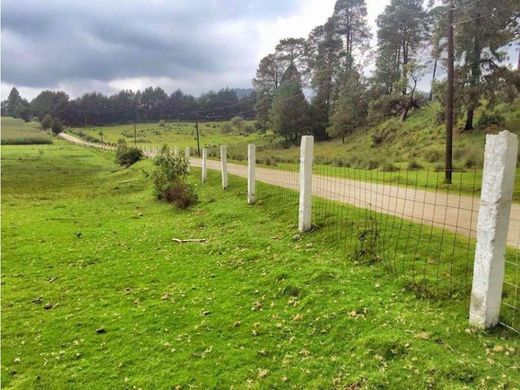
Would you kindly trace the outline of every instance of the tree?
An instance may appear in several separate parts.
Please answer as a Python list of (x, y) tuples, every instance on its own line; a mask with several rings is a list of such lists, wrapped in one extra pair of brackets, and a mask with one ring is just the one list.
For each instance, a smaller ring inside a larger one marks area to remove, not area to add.
[(282, 77), (281, 84), (275, 94), (269, 116), (272, 129), (276, 133), (284, 137), (289, 142), (295, 142), (303, 134), (306, 129), (307, 107), (307, 102), (303, 93), (300, 74), (295, 65), (291, 63)]
[(368, 103), (366, 99), (366, 84), (363, 80), (360, 74), (356, 69), (352, 68), (347, 71), (342, 82), (338, 99), (334, 104), (331, 119), (331, 124), (327, 129), (327, 133), (332, 137), (342, 136), (343, 143), (346, 135), (350, 134), (366, 124), (368, 109)]
[(333, 22), (337, 33), (342, 37), (344, 45), (344, 58), (345, 64), (348, 68), (352, 67), (354, 60), (354, 54), (355, 50), (362, 51), (368, 47), (368, 42), (371, 36), (367, 21), (367, 8), (365, 0), (337, 0), (335, 4), (333, 16)]
[(44, 115), (48, 114), (52, 117), (62, 117), (67, 105), (69, 101), (69, 96), (64, 92), (60, 91), (56, 92), (48, 90), (43, 91), (31, 101), (30, 106), (31, 110), (38, 118), (42, 119)]
[(274, 95), (280, 84), (282, 76), (284, 71), (285, 61), (279, 58), (278, 53), (266, 55), (260, 62), (257, 70), (255, 79), (251, 80), (256, 90), (256, 102), (254, 107), (256, 112), (256, 119), (259, 127), (265, 129), (269, 120), (269, 111), (271, 107)]
[(3, 111), (2, 115), (9, 116), (15, 116), (17, 107), (21, 103), (22, 99), (18, 91), (15, 87), (13, 87), (10, 92), (6, 101), (4, 113)]
[(330, 110), (331, 104), (335, 96), (336, 82), (343, 45), (341, 39), (337, 36), (333, 19), (330, 17), (325, 25), (316, 27), (310, 34), (306, 43), (306, 54), (308, 69), (307, 71), (310, 77), (311, 82), (310, 84), (315, 93), (311, 101), (310, 114), (311, 126), (315, 137), (322, 140), (327, 137), (326, 129), (329, 123)]
[(51, 128), (52, 132), (56, 135), (62, 132), (63, 130), (63, 124), (60, 119), (56, 118), (55, 117), (52, 121), (52, 125)]
[(506, 58), (506, 52), (502, 48), (515, 38), (515, 32), (519, 24), (518, 2), (513, 0), (496, 0), (492, 2), (481, 1), (459, 6), (458, 13), (458, 23), (455, 23), (455, 55), (459, 62), (464, 61), (459, 73), (466, 80), (464, 84), (464, 104), (466, 108), (466, 121), (464, 129), (469, 130), (473, 129), (474, 115), (475, 110), (480, 104), (481, 99), (492, 87), (490, 83), (497, 79), (492, 75), (497, 72), (504, 74), (504, 69), (500, 65)]
[[(427, 32), (428, 22), (427, 16), (422, 4), (423, 0), (392, 0), (390, 5), (386, 6), (383, 14), (379, 15), (377, 19), (378, 56), (376, 62), (376, 69), (374, 82), (380, 86), (383, 86), (386, 93), (391, 93), (396, 83), (401, 79), (407, 79), (406, 73), (407, 69), (406, 65), (415, 59), (414, 53), (417, 53), (420, 47), (428, 36)], [(406, 90), (403, 89), (402, 94), (406, 94)]]
[(240, 116), (236, 116), (232, 118), (231, 119), (230, 121), (232, 126), (241, 134), (244, 128), (244, 119)]
[(53, 125), (54, 122), (52, 118), (49, 114), (45, 114), (41, 120), (40, 121), (42, 128), (42, 129), (46, 130), (50, 129)]

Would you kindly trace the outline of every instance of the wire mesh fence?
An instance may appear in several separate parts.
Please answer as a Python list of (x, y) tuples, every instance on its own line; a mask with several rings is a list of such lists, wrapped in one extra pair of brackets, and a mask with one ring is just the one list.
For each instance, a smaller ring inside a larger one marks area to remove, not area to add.
[[(389, 170), (379, 169), (365, 170), (341, 167), (332, 162), (322, 160), (314, 167), (317, 174), (313, 176), (314, 214), (313, 219), (318, 228), (327, 226), (327, 232), (331, 239), (340, 243), (351, 260), (358, 263), (382, 263), (387, 269), (403, 278), (408, 288), (421, 296), (444, 298), (468, 295), (471, 285), (472, 260), (474, 255), (478, 202), (478, 192), (476, 171), (453, 172), (454, 180), (452, 185), (444, 185), (444, 171), (403, 169)], [(473, 184), (464, 186), (464, 181)], [(332, 230), (328, 226), (335, 226)]]
[[(475, 254), (478, 215), (482, 172), (476, 169), (454, 170), (452, 184), (445, 184), (444, 171), (433, 169), (406, 169), (379, 167), (372, 169), (358, 169), (347, 167), (338, 159), (322, 159), (315, 161), (312, 187), (313, 197), (313, 228), (321, 231), (321, 236), (340, 247), (350, 261), (362, 264), (372, 264), (379, 263), (402, 280), (406, 289), (423, 298), (444, 299), (458, 299), (468, 307), (471, 293), (473, 266)], [(519, 293), (520, 195), (516, 193), (512, 211), (506, 256), (506, 273), (502, 306), (501, 324), (516, 332), (520, 329), (518, 322)], [(280, 194), (260, 199), (276, 203), (279, 210), (292, 209), (296, 225), (298, 204), (298, 160), (281, 160), (262, 164), (259, 160), (256, 179), (281, 187)]]
[[(520, 334), (520, 247), (520, 195), (515, 191), (513, 195), (513, 200), (508, 237), (509, 248), (506, 250), (505, 263), (505, 269), (503, 291), (502, 295), (500, 324)], [(517, 172), (515, 179), (515, 183), (520, 183), (520, 174)]]

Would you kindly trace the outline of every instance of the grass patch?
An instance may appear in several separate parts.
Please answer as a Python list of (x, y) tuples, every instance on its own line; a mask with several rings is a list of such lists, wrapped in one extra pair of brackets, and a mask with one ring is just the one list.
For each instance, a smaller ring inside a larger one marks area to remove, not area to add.
[[(140, 161), (128, 169), (118, 170), (112, 154), (56, 142), (53, 146), (3, 147), (2, 202), (2, 387), (7, 388), (183, 388), (277, 388), (405, 388), (412, 382), (419, 388), (515, 387), (520, 381), (518, 367), (519, 339), (504, 331), (472, 334), (466, 331), (467, 311), (462, 297), (445, 300), (416, 299), (385, 267), (385, 260), (372, 266), (356, 265), (348, 258), (344, 243), (335, 239), (326, 223), (312, 234), (296, 235), (294, 193), (259, 183), (257, 205), (246, 206), (245, 180), (231, 176), (229, 190), (221, 191), (219, 173), (210, 171), (208, 183), (199, 186), (200, 202), (189, 210), (177, 210), (154, 200), (151, 182), (141, 172), (152, 168), (151, 160)], [(171, 238), (208, 238), (204, 244), (175, 244)], [(351, 224), (362, 220), (363, 215), (349, 207)], [(316, 223), (334, 219), (323, 209)], [(201, 170), (192, 169), (192, 180), (197, 183)], [(383, 236), (387, 244), (396, 239)]]
[(10, 117), (1, 117), (1, 145), (19, 145), (42, 144), (52, 144), (52, 138), (46, 132), (42, 131), (39, 123), (33, 122), (26, 122), (23, 120)]

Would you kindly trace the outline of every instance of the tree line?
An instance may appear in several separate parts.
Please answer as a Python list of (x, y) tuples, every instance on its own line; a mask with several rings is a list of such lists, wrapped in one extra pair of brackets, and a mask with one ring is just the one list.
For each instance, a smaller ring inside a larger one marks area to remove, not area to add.
[[(446, 67), (447, 53), (448, 10), (452, 8), (455, 49), (455, 114), (457, 118), (465, 118), (465, 130), (474, 129), (474, 111), (485, 101), (488, 106), (504, 101), (511, 102), (518, 97), (520, 89), (520, 72), (505, 65), (507, 54), (504, 48), (520, 38), (520, 0), (457, 0), (429, 1), (427, 8), (422, 0), (392, 0), (377, 19), (377, 47), (370, 48), (371, 33), (367, 21), (366, 0), (337, 0), (332, 14), (324, 24), (314, 28), (307, 38), (289, 38), (281, 40), (271, 53), (260, 60), (253, 84), (256, 90), (256, 117), (260, 126), (271, 129), (289, 141), (295, 141), (303, 134), (312, 134), (318, 139), (340, 136), (344, 137), (358, 128), (395, 116), (404, 122), (411, 111), (435, 99), (445, 103), (446, 81), (436, 79), (441, 68)], [(426, 73), (432, 75), (430, 93), (418, 91), (418, 83)], [(307, 99), (303, 92), (308, 90), (311, 97)]]
[(239, 90), (241, 98), (234, 89), (226, 88), (216, 91), (210, 91), (197, 97), (187, 94), (179, 89), (169, 95), (159, 87), (154, 88), (150, 87), (140, 91), (122, 90), (115, 94), (109, 96), (96, 92), (86, 94), (76, 99), (70, 99), (66, 92), (45, 90), (29, 102), (21, 97), (17, 89), (13, 87), (7, 99), (2, 102), (2, 115), (17, 117), (28, 121), (36, 117), (48, 128), (55, 126), (57, 130), (63, 124), (69, 126), (85, 126), (129, 123), (135, 121), (142, 122), (157, 121), (166, 119), (183, 120), (193, 120), (197, 115), (202, 120), (211, 118), (220, 119), (228, 119), (238, 115), (249, 119), (254, 117), (255, 91), (249, 91)]

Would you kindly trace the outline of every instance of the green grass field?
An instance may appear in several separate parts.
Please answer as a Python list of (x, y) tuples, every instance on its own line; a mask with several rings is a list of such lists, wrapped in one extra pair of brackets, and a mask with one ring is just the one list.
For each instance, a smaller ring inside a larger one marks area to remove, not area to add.
[(1, 144), (5, 145), (10, 144), (48, 144), (52, 143), (51, 137), (46, 133), (42, 131), (40, 126), (38, 123), (32, 122), (27, 123), (21, 119), (19, 119), (8, 117), (1, 117)]
[[(326, 225), (327, 214), (323, 209), (316, 221), (326, 226), (295, 241), (295, 207), (279, 207), (295, 197), (276, 188), (258, 183), (259, 203), (250, 207), (245, 204), (245, 180), (231, 177), (229, 190), (222, 192), (217, 172), (210, 172), (210, 182), (199, 186), (200, 204), (182, 212), (153, 199), (151, 185), (142, 172), (151, 170), (151, 162), (145, 160), (127, 169), (118, 169), (111, 153), (75, 147), (58, 141), (54, 145), (2, 147), (2, 387), (7, 389), (128, 388), (367, 388), (441, 388), (460, 389), (517, 388), (520, 382), (519, 358), (520, 338), (504, 330), (486, 333), (468, 331), (465, 298), (438, 300), (419, 299), (403, 288), (403, 280), (388, 272), (383, 262), (374, 266), (354, 265)], [(171, 238), (208, 238), (207, 244), (176, 244)], [(192, 169), (193, 181), (198, 181), (199, 169)], [(363, 216), (351, 209), (354, 221)], [(393, 245), (395, 237), (388, 235), (388, 246)]]
[[(195, 151), (197, 147), (197, 142), (194, 122), (168, 122), (162, 127), (155, 123), (139, 123), (136, 125), (137, 143), (140, 146), (152, 146), (159, 147), (165, 144), (171, 146), (175, 145), (181, 148), (190, 147)], [(211, 148), (223, 144), (232, 145), (241, 144), (243, 149), (247, 150), (247, 144), (255, 142), (261, 137), (259, 134), (246, 135), (240, 135), (235, 132), (229, 133), (222, 133), (222, 127), (225, 122), (200, 122), (199, 126), (200, 148), (206, 147)], [(126, 139), (128, 143), (134, 143), (134, 128), (133, 124), (124, 125), (95, 127), (91, 127), (72, 129), (73, 134), (84, 134), (109, 143), (115, 143), (121, 138)]]

